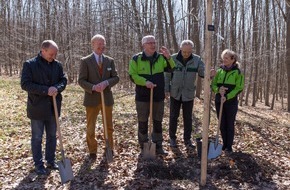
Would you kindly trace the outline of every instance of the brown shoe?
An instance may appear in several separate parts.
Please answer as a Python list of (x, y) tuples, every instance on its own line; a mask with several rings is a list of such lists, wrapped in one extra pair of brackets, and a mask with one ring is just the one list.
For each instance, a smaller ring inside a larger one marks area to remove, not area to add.
[(90, 159), (95, 160), (96, 160), (97, 156), (96, 153), (90, 153), (89, 156)]

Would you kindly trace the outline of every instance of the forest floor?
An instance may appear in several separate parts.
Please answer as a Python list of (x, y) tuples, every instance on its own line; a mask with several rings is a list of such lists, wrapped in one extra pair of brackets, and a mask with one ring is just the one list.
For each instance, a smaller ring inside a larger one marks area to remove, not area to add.
[[(223, 154), (218, 158), (208, 161), (206, 186), (200, 186), (201, 162), (197, 154), (196, 148), (187, 149), (183, 144), (182, 139), (183, 134), (182, 119), (180, 119), (180, 125), (177, 132), (178, 140), (178, 148), (170, 149), (168, 142), (168, 120), (169, 116), (168, 101), (166, 101), (165, 113), (163, 123), (164, 149), (170, 153), (166, 156), (158, 156), (154, 161), (145, 161), (140, 154), (137, 139), (137, 124), (133, 89), (125, 90), (114, 89), (115, 104), (113, 117), (114, 127), (115, 152), (113, 162), (108, 164), (104, 156), (104, 147), (103, 132), (100, 117), (96, 128), (96, 132), (99, 144), (97, 158), (94, 162), (89, 159), (86, 141), (86, 127), (85, 110), (82, 105), (83, 97), (83, 91), (78, 85), (69, 85), (63, 93), (63, 107), (60, 121), (66, 156), (71, 160), (74, 177), (72, 181), (62, 185), (58, 171), (51, 171), (48, 176), (37, 176), (34, 170), (30, 146), (31, 131), (28, 118), (26, 116), (26, 105), (27, 93), (21, 90), (18, 79), (0, 77), (0, 163), (1, 167), (0, 174), (0, 189), (85, 189), (124, 189), (128, 190), (135, 189), (264, 189), (289, 189), (290, 181), (290, 114), (280, 108), (271, 110), (262, 103), (258, 102), (256, 107), (246, 106), (239, 107), (236, 124), (236, 134), (234, 142), (234, 152), (230, 155)], [(203, 100), (195, 98), (193, 124), (194, 128), (193, 139), (200, 134), (203, 114)], [(213, 137), (217, 123), (216, 114), (212, 109), (209, 136)], [(57, 159), (61, 159), (58, 146), (57, 153)]]

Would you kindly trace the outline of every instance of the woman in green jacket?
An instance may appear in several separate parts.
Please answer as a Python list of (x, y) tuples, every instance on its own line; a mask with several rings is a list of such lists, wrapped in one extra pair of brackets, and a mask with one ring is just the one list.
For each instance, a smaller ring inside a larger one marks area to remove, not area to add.
[(222, 52), (221, 57), (223, 62), (221, 66), (218, 70), (212, 82), (212, 90), (216, 93), (215, 100), (215, 104), (217, 112), (217, 116), (219, 116), (221, 102), (223, 102), (223, 106), (221, 122), (220, 128), (223, 142), (223, 146), (222, 149), (228, 152), (233, 152), (232, 148), (234, 136), (234, 125), (236, 116), (238, 109), (238, 94), (243, 91), (244, 85), (244, 77), (239, 68), (238, 55), (233, 51), (227, 49)]

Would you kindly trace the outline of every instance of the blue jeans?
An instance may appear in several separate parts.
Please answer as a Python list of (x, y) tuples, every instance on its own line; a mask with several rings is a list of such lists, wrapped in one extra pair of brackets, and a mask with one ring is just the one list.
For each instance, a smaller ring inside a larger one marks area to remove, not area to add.
[(45, 128), (46, 135), (45, 156), (47, 163), (52, 163), (55, 161), (56, 141), (56, 122), (54, 117), (50, 117), (52, 118), (49, 120), (31, 120), (31, 126), (32, 132), (31, 145), (34, 163), (36, 168), (43, 165), (42, 148), (42, 139), (44, 130)]

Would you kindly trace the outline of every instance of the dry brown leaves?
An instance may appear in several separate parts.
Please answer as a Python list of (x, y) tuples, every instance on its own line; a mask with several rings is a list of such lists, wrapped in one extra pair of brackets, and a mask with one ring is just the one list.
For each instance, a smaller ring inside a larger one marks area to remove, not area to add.
[[(72, 162), (72, 166), (74, 173), (74, 180), (61, 186), (59, 172), (53, 171), (47, 176), (37, 176), (33, 170), (33, 164), (30, 149), (30, 130), (29, 121), (26, 117), (26, 93), (20, 89), (18, 79), (1, 79), (0, 106), (0, 141), (1, 145), (0, 158), (1, 169), (0, 174), (0, 189), (7, 189), (145, 189), (286, 189), (290, 184), (290, 160), (289, 156), (290, 134), (289, 113), (277, 110), (273, 111), (259, 103), (256, 108), (246, 106), (240, 107), (237, 119), (234, 153), (230, 155), (224, 155), (208, 162), (207, 183), (205, 187), (200, 187), (200, 162), (195, 149), (187, 149), (183, 144), (182, 139), (183, 131), (181, 117), (178, 132), (178, 149), (171, 149), (168, 144), (168, 119), (169, 113), (167, 100), (163, 124), (164, 128), (164, 148), (169, 152), (168, 156), (159, 156), (156, 160), (146, 161), (141, 158), (137, 141), (137, 124), (133, 90), (115, 90), (114, 121), (115, 154), (113, 163), (108, 164), (104, 156), (104, 147), (103, 130), (99, 116), (96, 129), (99, 145), (99, 149), (96, 161), (91, 161), (88, 157), (85, 134), (86, 134), (86, 125), (84, 108), (82, 104), (83, 92), (81, 88), (75, 85), (69, 85), (63, 94), (64, 98), (61, 123), (66, 155)], [(196, 132), (200, 132), (203, 112), (203, 100), (195, 99), (193, 126), (197, 126)], [(217, 124), (216, 115), (212, 111), (211, 116), (210, 137), (214, 134), (213, 130)], [(60, 159), (59, 151), (56, 159)]]

